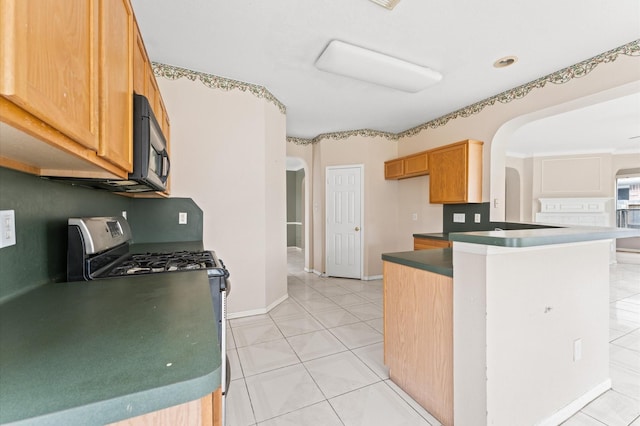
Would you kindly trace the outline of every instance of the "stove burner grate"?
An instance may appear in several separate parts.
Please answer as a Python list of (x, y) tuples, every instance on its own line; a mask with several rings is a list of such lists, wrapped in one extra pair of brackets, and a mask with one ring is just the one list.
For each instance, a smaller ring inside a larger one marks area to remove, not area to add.
[(128, 275), (135, 275), (179, 271), (194, 270), (212, 268), (216, 267), (215, 262), (210, 252), (195, 252), (181, 251), (172, 253), (154, 253), (134, 254), (112, 269), (107, 275), (110, 277)]

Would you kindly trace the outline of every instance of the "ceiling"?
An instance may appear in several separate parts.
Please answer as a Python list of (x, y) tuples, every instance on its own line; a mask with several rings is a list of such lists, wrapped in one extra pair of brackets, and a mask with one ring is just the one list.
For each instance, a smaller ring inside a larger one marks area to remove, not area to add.
[(619, 154), (628, 153), (639, 153), (638, 163), (640, 167), (640, 93), (635, 93), (549, 117), (528, 123), (519, 128), (510, 136), (507, 148), (507, 155), (512, 156), (523, 157), (582, 153), (582, 154), (607, 152)]
[[(483, 2), (475, 0), (403, 0), (391, 11), (366, 0), (182, 0), (131, 0), (151, 60), (162, 63), (264, 86), (287, 107), (287, 136), (311, 139), (322, 133), (363, 129), (370, 129), (397, 133), (640, 38), (640, 2), (636, 0), (540, 0), (536, 1), (492, 0)], [(408, 93), (315, 69), (314, 63), (330, 41), (335, 39), (437, 70), (444, 76), (440, 82), (417, 93)], [(519, 59), (513, 66), (499, 69), (492, 66), (496, 59), (515, 54)]]

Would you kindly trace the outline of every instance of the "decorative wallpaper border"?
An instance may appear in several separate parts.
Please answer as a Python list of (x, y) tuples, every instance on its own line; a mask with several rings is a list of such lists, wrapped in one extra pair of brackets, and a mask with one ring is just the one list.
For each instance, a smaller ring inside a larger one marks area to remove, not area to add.
[(639, 39), (586, 60), (570, 66), (515, 88), (506, 91), (435, 119), (398, 133), (390, 133), (367, 129), (327, 133), (321, 134), (311, 139), (287, 137), (287, 141), (300, 145), (314, 144), (323, 139), (341, 140), (353, 136), (376, 137), (384, 137), (390, 140), (397, 140), (404, 137), (413, 136), (427, 129), (434, 129), (445, 125), (453, 119), (468, 117), (480, 113), (486, 106), (493, 106), (496, 102), (507, 103), (525, 97), (534, 89), (543, 88), (547, 83), (564, 84), (575, 78), (580, 78), (585, 76), (595, 69), (598, 65), (615, 61), (619, 55), (634, 56), (640, 56), (640, 39)]
[(207, 87), (215, 89), (221, 89), (227, 91), (234, 90), (247, 91), (259, 98), (264, 99), (277, 106), (281, 113), (286, 114), (286, 107), (270, 92), (263, 86), (247, 83), (210, 74), (195, 71), (183, 68), (160, 63), (152, 62), (152, 66), (153, 72), (156, 77), (163, 77), (172, 80), (186, 78), (192, 81), (200, 80)]
[[(508, 90), (501, 93), (399, 133), (394, 133), (368, 129), (323, 133), (311, 139), (294, 137), (287, 137), (287, 141), (300, 145), (315, 144), (324, 139), (343, 140), (354, 136), (373, 137), (381, 137), (391, 140), (398, 140), (402, 138), (415, 135), (426, 129), (434, 129), (445, 125), (453, 119), (469, 117), (479, 113), (485, 108), (499, 102), (505, 104), (524, 97), (534, 89), (542, 89), (547, 83), (564, 84), (575, 78), (585, 77), (599, 65), (615, 61), (620, 55), (631, 56), (640, 56), (640, 38), (626, 44), (517, 87)], [(181, 78), (186, 78), (192, 81), (199, 80), (206, 86), (214, 89), (247, 91), (259, 98), (265, 99), (278, 107), (282, 114), (286, 114), (286, 107), (270, 92), (263, 86), (252, 84), (174, 66), (152, 62), (153, 73), (157, 77), (163, 77), (173, 80)]]

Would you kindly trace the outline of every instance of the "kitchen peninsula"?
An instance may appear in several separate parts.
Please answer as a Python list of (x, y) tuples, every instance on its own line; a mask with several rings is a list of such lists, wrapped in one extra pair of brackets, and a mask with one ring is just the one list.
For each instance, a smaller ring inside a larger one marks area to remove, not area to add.
[(609, 259), (611, 239), (636, 236), (639, 232), (612, 228), (545, 228), (451, 233), (452, 249), (436, 249), (384, 254), (384, 355), (391, 379), (445, 425), (470, 425), (559, 424), (592, 400), (610, 388), (608, 342)]

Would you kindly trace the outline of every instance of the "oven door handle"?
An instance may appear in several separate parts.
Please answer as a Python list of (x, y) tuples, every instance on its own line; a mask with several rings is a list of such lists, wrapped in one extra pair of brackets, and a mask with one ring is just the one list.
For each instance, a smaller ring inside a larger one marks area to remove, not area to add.
[(231, 368), (229, 359), (226, 356), (226, 367), (225, 365), (226, 371), (226, 375), (225, 386), (223, 390), (223, 395), (227, 395), (229, 390), (231, 379)]

